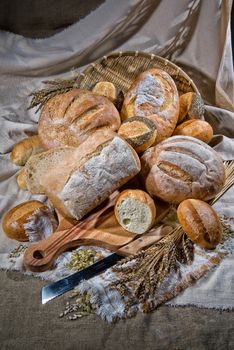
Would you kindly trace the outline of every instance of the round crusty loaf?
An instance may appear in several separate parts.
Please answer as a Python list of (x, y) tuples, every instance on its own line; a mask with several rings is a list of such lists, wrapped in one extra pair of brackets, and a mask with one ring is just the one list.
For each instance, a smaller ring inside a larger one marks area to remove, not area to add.
[(127, 189), (120, 193), (117, 199), (115, 206), (115, 215), (120, 225), (125, 229), (130, 232), (138, 234), (142, 234), (148, 231), (153, 225), (155, 220), (156, 214), (156, 208), (153, 199), (145, 192), (141, 190), (136, 189), (136, 190)]
[(37, 209), (46, 207), (44, 203), (43, 203), (39, 201), (33, 200), (31, 201), (24, 202), (14, 207), (7, 212), (3, 219), (2, 226), (5, 233), (9, 238), (14, 239), (20, 241), (28, 241), (28, 237), (25, 233), (24, 223), (25, 225), (29, 219)]
[(131, 117), (124, 121), (118, 130), (118, 134), (124, 138), (135, 150), (138, 153), (142, 153), (154, 143), (156, 138), (157, 132), (156, 126), (152, 121), (147, 118), (143, 117)]
[(207, 203), (203, 201), (195, 199), (187, 199), (178, 205), (177, 213), (179, 221), (183, 229), (191, 240), (195, 243), (199, 245), (204, 248), (210, 249), (214, 249), (221, 239), (222, 235), (222, 226), (219, 218), (215, 210)]
[(193, 92), (189, 92), (180, 96), (179, 101), (179, 106), (180, 104), (179, 110), (179, 114), (178, 123), (182, 122), (185, 118), (186, 117), (190, 119), (202, 119), (204, 114), (204, 104), (203, 100), (199, 94)]
[(148, 149), (141, 158), (142, 167), (141, 176), (144, 182), (146, 188), (150, 195), (158, 197), (167, 202), (175, 203), (179, 203), (184, 200), (190, 198), (208, 200), (214, 197), (223, 187), (225, 179), (225, 169), (221, 158), (218, 153), (205, 143), (192, 137), (186, 136), (174, 136), (162, 142), (156, 146)]
[(82, 143), (86, 138), (98, 129), (103, 128), (109, 128), (114, 131), (118, 129), (121, 123), (119, 114), (113, 103), (106, 98), (93, 93), (87, 90), (77, 89), (73, 89), (68, 92), (56, 96), (50, 99), (44, 106), (39, 119), (38, 128), (39, 136), (44, 147), (48, 149), (58, 147), (70, 146), (71, 147), (76, 147)]
[(152, 68), (140, 74), (131, 86), (125, 97), (121, 112), (121, 118), (124, 120), (133, 116), (143, 116), (148, 118), (154, 122), (157, 128), (157, 135), (155, 144), (172, 135), (178, 119), (179, 111), (179, 98), (177, 88), (171, 76), (166, 72), (160, 69)]
[(190, 119), (192, 120), (188, 120), (177, 126), (173, 133), (173, 135), (182, 135), (194, 137), (204, 142), (209, 143), (213, 136), (213, 130), (210, 124), (205, 121), (197, 119)]

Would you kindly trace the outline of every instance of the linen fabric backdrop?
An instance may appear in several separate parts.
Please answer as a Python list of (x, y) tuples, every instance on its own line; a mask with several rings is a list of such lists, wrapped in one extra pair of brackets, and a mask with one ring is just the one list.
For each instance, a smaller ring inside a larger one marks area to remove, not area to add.
[[(29, 94), (33, 91), (43, 87), (43, 80), (71, 77), (76, 72), (95, 60), (114, 51), (134, 50), (150, 52), (169, 59), (185, 70), (196, 84), (206, 104), (205, 118), (213, 126), (214, 134), (211, 144), (221, 155), (224, 160), (234, 160), (234, 87), (230, 21), (232, 1), (170, 0), (128, 0), (122, 1), (106, 0), (97, 8), (78, 22), (62, 31), (46, 39), (32, 39), (4, 31), (0, 31), (0, 208), (1, 218), (13, 206), (33, 198), (45, 200), (45, 196), (33, 196), (27, 191), (19, 190), (15, 179), (20, 168), (10, 161), (9, 156), (14, 144), (27, 136), (37, 133), (38, 114), (35, 109), (27, 110), (30, 101)], [(203, 307), (234, 309), (234, 298), (232, 294), (234, 287), (234, 274), (233, 270), (234, 256), (229, 256), (213, 271), (171, 301), (171, 305), (194, 305)], [(7, 254), (19, 244), (7, 238), (1, 228), (0, 235), (0, 268), (10, 269), (5, 262)], [(234, 190), (232, 187), (215, 206), (220, 213), (233, 217), (234, 207)]]

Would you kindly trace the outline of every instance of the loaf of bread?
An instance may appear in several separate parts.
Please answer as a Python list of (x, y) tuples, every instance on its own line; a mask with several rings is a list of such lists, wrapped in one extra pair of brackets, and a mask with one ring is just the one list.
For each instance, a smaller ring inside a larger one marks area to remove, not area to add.
[(20, 204), (9, 210), (3, 219), (2, 226), (3, 230), (8, 237), (19, 241), (28, 241), (28, 237), (25, 233), (25, 229), (24, 226), (36, 210), (46, 207), (44, 203), (43, 203), (39, 201), (33, 200), (31, 201), (25, 202)]
[(191, 240), (192, 241), (197, 244), (204, 248), (211, 249), (215, 249), (216, 245), (220, 243), (222, 235), (222, 226), (219, 218), (215, 210), (207, 203), (203, 201), (195, 199), (187, 199), (178, 205), (177, 213), (179, 221), (183, 229)]
[(24, 168), (20, 169), (20, 170), (17, 177), (17, 183), (20, 189), (25, 190), (27, 190), (27, 185), (26, 181), (25, 172)]
[(43, 151), (44, 149), (40, 141), (40, 139), (38, 135), (34, 135), (26, 138), (15, 144), (12, 151), (10, 155), (11, 160), (17, 165), (24, 166), (31, 155), (39, 153)]
[(52, 98), (45, 104), (39, 117), (38, 130), (39, 136), (44, 147), (48, 149), (58, 147), (76, 147), (82, 143), (86, 138), (98, 129), (108, 128), (112, 130), (118, 130), (121, 122), (119, 114), (113, 103), (106, 98), (93, 93), (87, 90), (77, 89), (73, 89), (68, 92), (56, 96)]
[(142, 153), (154, 143), (156, 138), (157, 132), (156, 125), (152, 121), (147, 118), (143, 117), (130, 117), (122, 123), (117, 133), (124, 138), (135, 150), (138, 153)]
[(93, 93), (103, 96), (107, 98), (112, 102), (115, 103), (117, 99), (117, 91), (115, 86), (113, 83), (106, 81), (101, 81), (96, 84), (92, 90)]
[(173, 133), (173, 135), (182, 135), (194, 137), (204, 142), (209, 143), (213, 136), (213, 130), (210, 124), (205, 121), (197, 119), (191, 119), (184, 122), (177, 126)]
[(142, 234), (148, 231), (153, 225), (155, 221), (156, 215), (156, 208), (153, 199), (145, 192), (141, 190), (135, 189), (136, 190), (127, 189), (120, 193), (117, 199), (115, 206), (115, 215), (120, 225), (125, 229), (130, 232), (138, 234)]
[(204, 114), (204, 104), (203, 100), (199, 94), (193, 92), (189, 92), (180, 96), (179, 101), (180, 108), (179, 109), (179, 114), (178, 123), (182, 122), (186, 117), (189, 119), (202, 119)]
[(205, 143), (192, 137), (186, 136), (173, 136), (157, 145), (146, 150), (141, 159), (142, 168), (141, 177), (147, 190), (151, 196), (156, 196), (167, 202), (175, 203), (179, 203), (184, 200), (190, 198), (201, 199), (206, 201), (214, 197), (218, 194), (224, 185), (225, 177), (225, 169), (221, 158), (218, 153)]
[(157, 128), (157, 135), (155, 144), (172, 135), (178, 119), (179, 111), (179, 98), (177, 88), (174, 81), (168, 73), (160, 69), (152, 68), (140, 74), (131, 86), (125, 97), (121, 112), (122, 121), (133, 116), (141, 116), (149, 118), (150, 120), (154, 122)]
[[(134, 149), (124, 140), (110, 130), (100, 130), (87, 138), (79, 147), (68, 150), (66, 157), (63, 152), (67, 149), (63, 148), (52, 149), (43, 153), (43, 157), (35, 156), (31, 158), (26, 165), (28, 187), (35, 189), (42, 189), (56, 208), (66, 216), (79, 220), (85, 215), (105, 200), (114, 191), (136, 175), (140, 170), (140, 161)], [(61, 151), (63, 153), (60, 158)]]

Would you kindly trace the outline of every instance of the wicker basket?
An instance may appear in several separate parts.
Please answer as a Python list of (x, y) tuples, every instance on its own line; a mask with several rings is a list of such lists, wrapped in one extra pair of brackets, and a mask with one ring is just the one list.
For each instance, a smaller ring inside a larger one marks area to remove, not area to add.
[(193, 92), (200, 93), (199, 92), (195, 84), (183, 70), (173, 63), (161, 57), (149, 53), (134, 51), (128, 51), (122, 52), (113, 53), (107, 56), (105, 56), (88, 66), (80, 76), (76, 82), (76, 86), (90, 90), (98, 81), (111, 81), (117, 88), (125, 93), (129, 88), (132, 82), (136, 77), (140, 73), (148, 69), (153, 67), (162, 69), (168, 73), (174, 80), (180, 94), (192, 91)]

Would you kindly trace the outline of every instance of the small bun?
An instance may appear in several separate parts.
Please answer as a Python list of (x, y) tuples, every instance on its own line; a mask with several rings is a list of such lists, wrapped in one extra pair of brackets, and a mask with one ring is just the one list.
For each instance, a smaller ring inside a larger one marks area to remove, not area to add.
[(177, 210), (178, 219), (183, 229), (191, 240), (203, 248), (214, 249), (221, 239), (222, 235), (222, 227), (218, 216), (214, 209), (207, 203), (200, 200), (194, 199), (188, 199), (182, 202), (181, 202)]
[(213, 136), (213, 130), (210, 124), (205, 121), (197, 119), (192, 119), (186, 121), (179, 125), (178, 125), (174, 131), (173, 135), (181, 135), (190, 136), (199, 139), (204, 142), (209, 143)]
[(15, 144), (12, 151), (10, 155), (10, 158), (14, 164), (22, 166), (25, 165), (30, 156), (44, 151), (44, 149), (41, 143), (38, 135), (34, 135), (26, 138)]
[(23, 167), (19, 172), (16, 181), (17, 179), (17, 183), (20, 189), (25, 190), (27, 190), (27, 186), (25, 174), (25, 170)]
[(156, 213), (156, 208), (153, 199), (145, 192), (141, 190), (133, 190), (129, 189), (122, 192), (117, 199), (115, 206), (115, 215), (120, 225), (125, 229), (130, 232), (138, 234), (142, 234), (148, 231), (153, 225), (155, 221)]
[(20, 204), (14, 207), (7, 212), (3, 219), (2, 226), (5, 233), (9, 238), (14, 239), (20, 241), (28, 241), (28, 238), (26, 234), (25, 235), (25, 230), (24, 226), (37, 209), (46, 207), (46, 205), (45, 204), (41, 202), (36, 200), (31, 200), (33, 201), (28, 201)]
[(123, 122), (118, 131), (118, 134), (124, 138), (135, 150), (138, 153), (142, 153), (154, 143), (156, 138), (157, 132), (156, 125), (150, 120), (144, 117), (137, 116), (129, 118)]
[(93, 93), (103, 96), (107, 98), (112, 102), (114, 103), (116, 101), (117, 97), (117, 93), (115, 85), (113, 83), (106, 81), (101, 81), (96, 84), (92, 90)]
[(200, 119), (203, 117), (204, 113), (204, 103), (200, 95), (191, 91), (180, 96), (179, 101), (180, 108), (179, 109), (179, 114), (178, 123), (182, 122), (185, 118), (186, 116), (190, 119)]

